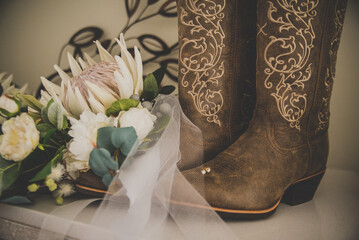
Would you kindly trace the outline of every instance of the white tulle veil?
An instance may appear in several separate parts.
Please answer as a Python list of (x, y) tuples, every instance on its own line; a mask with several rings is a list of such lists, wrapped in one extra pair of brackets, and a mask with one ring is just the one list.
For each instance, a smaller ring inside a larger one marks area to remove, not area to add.
[[(201, 145), (201, 131), (187, 119), (182, 111), (177, 96), (160, 96), (151, 112), (155, 114), (161, 110), (161, 104), (168, 104), (171, 108), (171, 119), (167, 127), (153, 145), (145, 149), (140, 147), (134, 154), (129, 154), (120, 170), (109, 187), (109, 191), (99, 205), (89, 225), (84, 226), (84, 230), (80, 235), (80, 239), (124, 239), (128, 240), (143, 239), (165, 239), (169, 234), (168, 225), (176, 225), (184, 239), (237, 239), (225, 223), (208, 204), (196, 190), (191, 186), (180, 172), (176, 164), (181, 160), (180, 147), (180, 138), (181, 128), (191, 132), (197, 139), (183, 143), (182, 147), (189, 153), (194, 152), (189, 161), (199, 162), (201, 157), (197, 147)], [(72, 220), (87, 206), (98, 199), (87, 199), (77, 201), (60, 207), (53, 212), (43, 223), (39, 239), (63, 239), (69, 230), (76, 221)], [(172, 196), (176, 196), (176, 201), (171, 201)], [(192, 207), (193, 206), (202, 206), (202, 208)], [(191, 151), (191, 147), (196, 148)], [(204, 188), (206, 184), (201, 184)]]

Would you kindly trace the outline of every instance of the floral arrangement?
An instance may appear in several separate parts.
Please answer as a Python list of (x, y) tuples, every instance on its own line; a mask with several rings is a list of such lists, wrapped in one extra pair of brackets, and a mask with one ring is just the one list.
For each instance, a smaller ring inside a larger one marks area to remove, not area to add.
[(165, 128), (169, 121), (170, 106), (163, 103), (156, 115), (152, 114), (151, 110), (159, 94), (169, 94), (175, 90), (173, 86), (160, 87), (166, 68), (164, 66), (143, 78), (143, 71), (141, 55), (138, 49), (134, 46), (134, 57), (128, 50), (122, 34), (117, 42), (121, 50), (121, 56), (113, 56), (104, 49), (98, 41), (95, 42), (100, 56), (101, 61), (97, 62), (85, 53), (86, 61), (80, 58), (76, 61), (72, 55), (68, 54), (68, 59), (72, 74), (72, 78), (56, 65), (54, 67), (62, 81), (60, 86), (53, 83), (42, 77), (41, 80), (45, 90), (41, 91), (41, 97), (38, 101), (34, 96), (25, 94), (25, 87), (17, 90), (11, 83), (12, 77), (1, 80), (6, 74), (0, 75), (1, 84), (0, 113), (2, 120), (0, 143), (0, 201), (15, 204), (30, 203), (38, 192), (51, 192), (55, 198), (58, 204), (62, 204), (64, 198), (76, 192), (75, 183), (81, 173), (91, 171), (101, 178), (103, 183), (108, 186), (126, 158), (132, 152), (148, 148)]

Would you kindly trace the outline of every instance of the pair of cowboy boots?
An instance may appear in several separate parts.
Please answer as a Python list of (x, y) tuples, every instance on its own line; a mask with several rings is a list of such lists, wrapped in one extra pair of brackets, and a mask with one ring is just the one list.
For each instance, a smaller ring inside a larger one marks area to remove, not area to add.
[[(188, 164), (185, 158), (192, 156), (183, 149), (184, 156), (179, 164), (185, 177), (220, 215), (231, 218), (249, 217), (253, 218), (269, 216), (274, 213), (280, 202), (295, 205), (311, 200), (325, 172), (328, 153), (328, 140), (329, 106), (335, 72), (336, 59), (346, 6), (346, 0), (259, 0), (255, 1), (237, 0), (206, 1), (183, 0), (178, 2), (179, 36), (179, 96), (182, 107), (188, 118), (202, 130), (203, 142), (197, 147), (203, 149), (205, 163), (195, 168), (196, 162)], [(183, 129), (182, 141), (191, 141), (191, 133)]]

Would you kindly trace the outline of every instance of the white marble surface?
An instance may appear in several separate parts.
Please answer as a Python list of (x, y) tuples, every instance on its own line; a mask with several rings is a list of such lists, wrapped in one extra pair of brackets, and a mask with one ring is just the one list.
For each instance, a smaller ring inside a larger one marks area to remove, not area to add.
[[(328, 169), (316, 193), (314, 200), (301, 205), (291, 207), (287, 205), (281, 204), (274, 215), (267, 219), (251, 221), (233, 221), (227, 222), (229, 226), (238, 237), (243, 240), (273, 239), (280, 240), (289, 239), (294, 240), (298, 239), (317, 240), (355, 240), (359, 239), (359, 174), (354, 172), (334, 169)], [(36, 203), (30, 206), (13, 206), (0, 204), (0, 218), (40, 228), (43, 218), (57, 207), (50, 197), (44, 196), (36, 200)], [(69, 236), (76, 237), (81, 236), (81, 229), (84, 229), (90, 220), (95, 208), (91, 207), (81, 213), (76, 220), (80, 221), (69, 231)], [(170, 222), (165, 231), (163, 239), (184, 239), (174, 223)], [(10, 236), (5, 234), (4, 229), (0, 227), (0, 237)], [(22, 234), (18, 233), (11, 239), (16, 239)], [(107, 238), (102, 234), (102, 240)]]

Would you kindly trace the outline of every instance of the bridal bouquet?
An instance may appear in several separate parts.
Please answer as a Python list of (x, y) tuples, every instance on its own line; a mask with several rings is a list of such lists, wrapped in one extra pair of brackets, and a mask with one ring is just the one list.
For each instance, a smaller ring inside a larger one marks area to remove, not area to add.
[[(42, 77), (41, 80), (45, 90), (41, 91), (41, 99), (23, 93), (25, 89), (17, 89), (12, 85), (10, 77), (1, 81), (0, 114), (2, 123), (0, 137), (0, 201), (13, 204), (30, 203), (37, 192), (50, 192), (55, 197), (57, 204), (62, 204), (64, 198), (76, 192), (75, 183), (81, 174), (91, 171), (99, 177), (104, 185), (108, 186), (126, 158), (137, 151), (148, 149), (153, 145), (165, 129), (171, 118), (171, 106), (162, 100), (157, 112), (150, 113), (160, 94), (170, 94), (175, 88), (171, 86), (160, 87), (165, 71), (165, 66), (149, 74), (143, 79), (143, 69), (140, 51), (135, 47), (133, 57), (128, 50), (122, 34), (118, 41), (121, 51), (121, 56), (113, 56), (104, 49), (98, 41), (94, 42), (97, 46), (101, 61), (97, 62), (85, 53), (86, 61), (81, 58), (77, 61), (68, 53), (68, 59), (72, 74), (72, 78), (58, 66), (54, 66), (62, 81), (60, 86), (53, 83)], [(0, 80), (5, 76), (0, 75)]]

